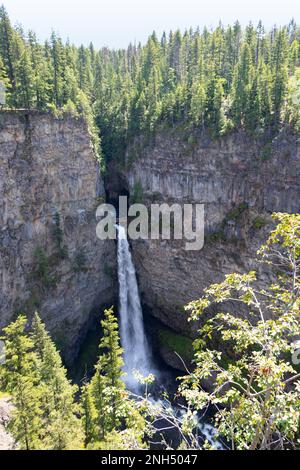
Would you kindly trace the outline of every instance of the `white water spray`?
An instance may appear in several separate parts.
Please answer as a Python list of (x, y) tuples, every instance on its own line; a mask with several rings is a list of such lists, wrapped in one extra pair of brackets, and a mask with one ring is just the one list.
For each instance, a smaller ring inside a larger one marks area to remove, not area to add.
[(119, 297), (120, 329), (121, 344), (124, 350), (124, 370), (126, 373), (125, 381), (130, 389), (137, 389), (139, 385), (136, 378), (134, 377), (133, 370), (138, 370), (143, 376), (147, 376), (151, 371), (151, 354), (145, 334), (144, 330), (143, 317), (134, 265), (133, 263), (129, 245), (124, 227), (118, 226), (118, 265)]

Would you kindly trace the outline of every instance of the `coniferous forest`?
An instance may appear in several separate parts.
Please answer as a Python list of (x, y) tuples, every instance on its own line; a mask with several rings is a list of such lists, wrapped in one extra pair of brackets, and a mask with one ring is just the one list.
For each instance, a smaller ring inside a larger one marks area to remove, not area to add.
[(199, 129), (208, 130), (216, 137), (236, 128), (242, 128), (254, 135), (277, 133), (284, 124), (298, 131), (299, 127), (300, 27), (292, 20), (289, 25), (267, 31), (261, 23), (254, 25), (250, 24), (243, 30), (238, 22), (228, 28), (220, 24), (216, 29), (191, 30), (168, 32), (159, 37), (153, 32), (145, 45), (129, 44), (127, 49), (113, 50), (106, 48), (97, 51), (93, 45), (76, 47), (69, 42), (65, 43), (54, 31), (49, 39), (41, 45), (33, 31), (25, 32), (20, 27), (14, 28), (4, 7), (0, 10), (0, 77), (8, 89), (7, 105), (12, 108), (24, 108), (83, 114), (89, 117), (91, 128), (95, 125), (100, 129), (102, 151), (107, 160), (119, 154), (130, 139), (140, 133), (153, 133), (162, 122), (171, 126), (176, 123), (186, 122)]
[[(228, 273), (202, 290), (198, 298), (182, 306), (191, 323), (196, 322), (188, 344), (176, 335), (171, 337), (184, 359), (187, 348), (193, 351), (188, 366), (183, 359), (184, 371), (176, 381), (176, 392), (171, 396), (160, 388), (154, 372), (144, 377), (138, 370), (134, 371), (138, 387), (133, 391), (127, 387), (124, 370), (124, 353), (120, 339), (117, 304), (98, 313), (99, 343), (96, 363), (77, 380), (73, 380), (56, 343), (48, 331), (41, 312), (15, 311), (11, 322), (0, 331), (0, 340), (5, 346), (5, 360), (0, 363), (0, 397), (11, 401), (9, 421), (1, 424), (10, 435), (15, 450), (147, 450), (152, 449), (195, 450), (298, 450), (300, 441), (300, 363), (291, 360), (300, 332), (300, 214), (276, 211), (271, 214), (256, 214), (249, 233), (254, 239), (260, 229), (267, 231), (258, 251), (259, 260), (268, 267), (262, 284), (255, 267), (247, 272)], [(21, 111), (34, 111), (63, 120), (67, 116), (86, 120), (101, 176), (108, 173), (115, 162), (123, 162), (126, 149), (139, 136), (149, 139), (165, 128), (188, 129), (215, 142), (238, 131), (247, 138), (268, 143), (285, 131), (296, 140), (300, 130), (300, 27), (293, 19), (286, 25), (266, 29), (261, 22), (243, 27), (238, 23), (208, 28), (167, 31), (159, 36), (154, 31), (144, 44), (132, 43), (122, 50), (105, 47), (98, 49), (92, 44), (77, 46), (53, 32), (47, 41), (41, 42), (34, 33), (12, 23), (3, 5), (0, 9), (0, 81), (5, 87), (6, 102), (0, 111), (3, 115)], [(29, 280), (39, 278), (42, 294), (55, 288), (60, 279), (54, 281), (49, 273), (53, 265), (61, 263), (69, 257), (61, 224), (62, 216), (55, 212), (56, 252), (49, 257), (39, 246), (35, 252), (37, 268)], [(225, 243), (220, 247), (226, 252), (225, 230), (252, 209), (243, 201), (226, 214), (219, 231), (213, 234), (209, 243)], [(88, 270), (84, 253), (78, 251), (73, 275), (80, 279)], [(7, 239), (1, 238), (0, 255), (8, 256)], [(230, 256), (238, 258), (236, 237), (230, 249)], [(18, 228), (10, 222), (9, 236), (15, 240)], [(206, 412), (209, 416), (209, 432), (200, 423)], [(102, 266), (107, 276), (113, 278), (105, 259)], [(170, 428), (176, 435), (176, 440), (169, 436)], [(233, 313), (227, 306), (238, 305)], [(171, 338), (165, 331), (165, 344)]]

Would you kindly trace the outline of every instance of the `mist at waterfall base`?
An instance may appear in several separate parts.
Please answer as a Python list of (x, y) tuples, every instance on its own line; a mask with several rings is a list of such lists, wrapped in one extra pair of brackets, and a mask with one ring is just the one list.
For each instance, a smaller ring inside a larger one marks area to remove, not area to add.
[(135, 268), (133, 263), (125, 228), (121, 225), (117, 226), (118, 234), (118, 266), (119, 300), (120, 334), (122, 348), (123, 346), (124, 369), (125, 375), (124, 380), (128, 388), (134, 392), (139, 392), (140, 386), (134, 371), (138, 371), (143, 376), (147, 376), (151, 373), (157, 375), (153, 362), (150, 348), (145, 333), (142, 309), (139, 294)]

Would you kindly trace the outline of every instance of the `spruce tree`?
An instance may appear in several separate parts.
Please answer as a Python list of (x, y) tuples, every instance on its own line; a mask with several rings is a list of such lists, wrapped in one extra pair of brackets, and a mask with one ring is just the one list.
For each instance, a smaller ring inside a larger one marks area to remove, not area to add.
[(2, 58), (6, 71), (12, 90), (11, 101), (14, 106), (15, 102), (15, 97), (14, 93), (16, 92), (15, 69), (15, 61), (14, 44), (16, 35), (12, 27), (6, 10), (3, 4), (0, 8), (0, 50)]
[(248, 43), (244, 43), (242, 47), (240, 57), (235, 69), (233, 82), (232, 97), (232, 117), (234, 122), (238, 127), (244, 123), (245, 114), (249, 104), (253, 69), (252, 68), (252, 60), (250, 47)]
[(245, 125), (246, 129), (252, 133), (259, 130), (261, 122), (260, 96), (260, 91), (258, 87), (258, 78), (256, 73), (252, 83), (249, 92), (249, 96), (248, 105), (245, 114)]
[(26, 47), (22, 47), (22, 51), (19, 59), (16, 65), (15, 74), (16, 72), (16, 84), (17, 88), (16, 93), (16, 102), (18, 107), (23, 108), (34, 108), (36, 104), (35, 81), (31, 59), (28, 48)]
[(32, 339), (25, 333), (26, 317), (21, 315), (15, 322), (3, 329), (5, 335), (1, 338), (5, 344), (6, 362), (0, 366), (1, 377), (1, 381), (5, 388), (11, 395), (14, 408), (8, 428), (21, 449), (32, 450), (40, 448), (40, 442), (43, 437), (42, 416), (41, 402), (42, 390), (40, 386), (40, 377), (39, 372), (35, 366), (37, 357), (32, 351), (34, 344)]
[(272, 123), (276, 130), (280, 123), (282, 106), (285, 95), (287, 84), (287, 61), (288, 57), (287, 50), (287, 43), (286, 30), (282, 28), (276, 35), (272, 61), (272, 94), (273, 116)]
[[(123, 365), (122, 350), (120, 343), (117, 320), (111, 308), (104, 311), (104, 319), (101, 323), (104, 332), (99, 345), (100, 355), (95, 368), (95, 373), (87, 390), (91, 395), (95, 412), (95, 440), (101, 440), (105, 438), (106, 434), (119, 427), (124, 417), (125, 410), (124, 407), (124, 398), (126, 398), (125, 385), (122, 379), (123, 374), (122, 369)], [(87, 398), (86, 389), (83, 396), (85, 404)], [(91, 421), (91, 417), (85, 419), (86, 423)]]
[(35, 101), (37, 109), (46, 110), (49, 106), (51, 102), (51, 98), (53, 91), (51, 81), (51, 72), (52, 74), (50, 63), (45, 55), (45, 51), (42, 46), (38, 43), (35, 33), (29, 30), (28, 36), (28, 40), (30, 48), (31, 62), (34, 73), (33, 81), (35, 90)]
[(5, 97), (5, 102), (9, 101), (8, 100), (9, 95), (10, 85), (7, 75), (2, 58), (0, 57), (0, 84), (2, 85), (3, 89), (3, 93), (5, 93), (4, 99)]
[(61, 450), (75, 448), (80, 448), (82, 441), (81, 425), (78, 416), (78, 407), (75, 402), (75, 395), (77, 388), (68, 380), (66, 370), (63, 366), (59, 353), (56, 348), (38, 314), (36, 312), (32, 324), (31, 339), (36, 355), (35, 367), (39, 374), (43, 390), (42, 401), (41, 405), (42, 411), (41, 417), (45, 431), (43, 439), (43, 444), (46, 449)]
[(85, 446), (92, 442), (95, 437), (96, 410), (93, 398), (91, 394), (91, 387), (86, 383), (82, 388), (81, 395), (82, 415), (84, 435), (85, 435)]

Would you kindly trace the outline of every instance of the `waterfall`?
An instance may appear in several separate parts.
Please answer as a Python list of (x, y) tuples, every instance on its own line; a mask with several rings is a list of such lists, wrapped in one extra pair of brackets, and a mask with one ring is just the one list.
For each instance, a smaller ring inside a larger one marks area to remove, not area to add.
[(125, 381), (129, 388), (134, 389), (138, 389), (138, 384), (136, 379), (133, 374), (133, 370), (137, 370), (144, 376), (148, 375), (151, 371), (151, 354), (145, 334), (144, 330), (143, 317), (138, 288), (135, 269), (133, 263), (129, 245), (124, 227), (118, 225), (118, 269), (119, 291), (120, 336), (122, 346), (124, 350), (124, 370), (126, 373)]

